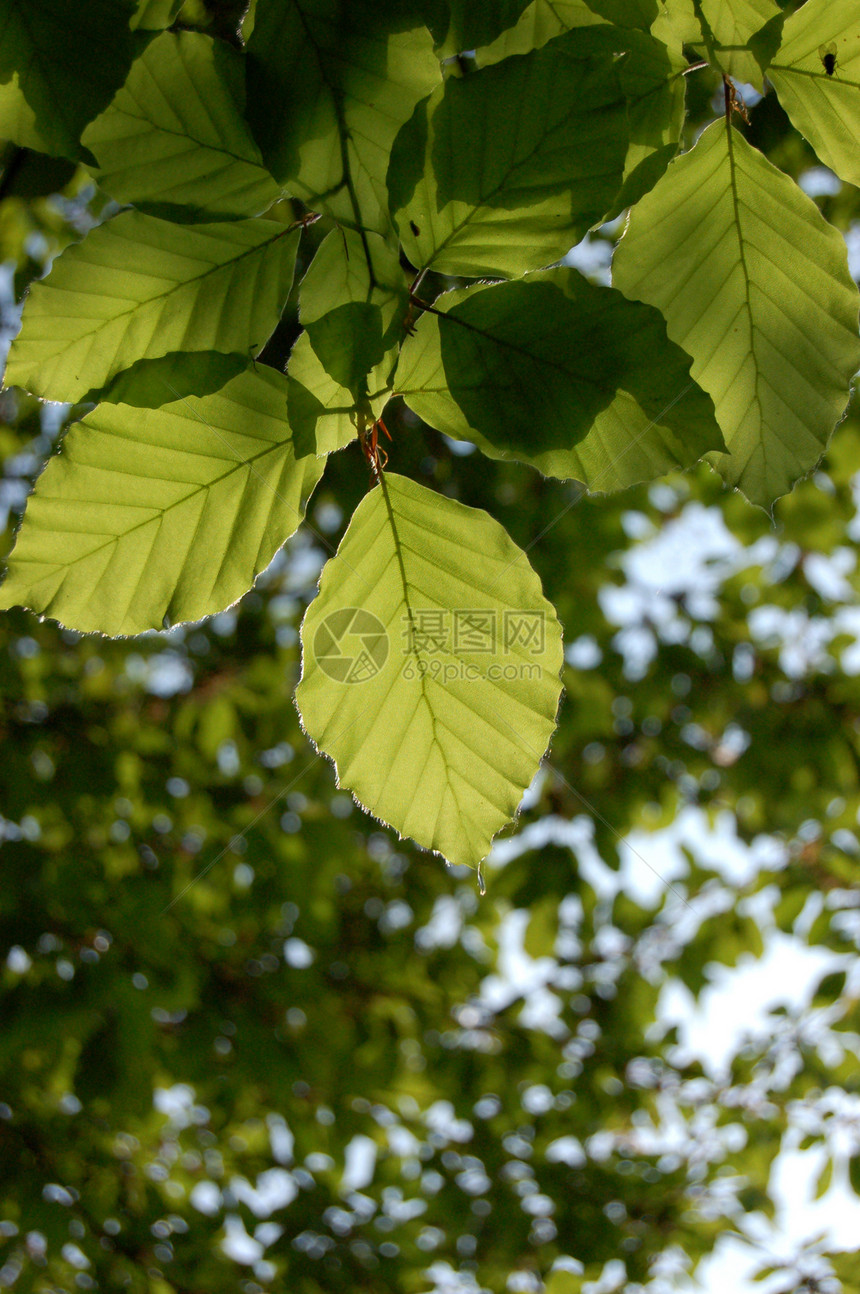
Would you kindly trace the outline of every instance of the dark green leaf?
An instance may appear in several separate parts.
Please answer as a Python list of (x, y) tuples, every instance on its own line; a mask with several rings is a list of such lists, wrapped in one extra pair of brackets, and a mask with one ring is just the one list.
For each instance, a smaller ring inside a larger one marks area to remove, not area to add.
[(379, 307), (369, 302), (348, 302), (332, 310), (306, 327), (312, 347), (329, 375), (341, 386), (350, 390), (357, 401), (367, 396), (367, 377), (372, 368), (382, 360), (385, 351), (382, 333), (382, 315)]
[(385, 183), (389, 152), (398, 129), (408, 119), (416, 103), (440, 81), (440, 71), (427, 28), (417, 26), (411, 4), (381, 7), (367, 0), (273, 0), (259, 7), (248, 47), (249, 119), (271, 173), (309, 206), (326, 211), (345, 225), (385, 232), (389, 227)]
[(689, 358), (666, 337), (664, 322), (655, 310), (633, 311), (617, 291), (593, 285), (572, 269), (537, 274), (522, 284), (506, 284), (454, 293), (437, 301), (442, 313), (425, 315), (403, 349), (394, 386), (424, 419), (459, 439), (474, 439), (489, 454), (528, 462), (546, 474), (581, 479), (594, 491), (611, 491), (663, 473), (676, 463), (689, 465), (721, 441), (711, 401), (691, 379)]
[(85, 5), (68, 4), (66, 0), (41, 0), (37, 3), (6, 4), (0, 14), (0, 117), (2, 136), (23, 146), (77, 160), (91, 158), (79, 141), (84, 126), (108, 103), (118, 86), (122, 84), (132, 59), (133, 47), (129, 23), (135, 8), (132, 0), (87, 0)]
[(450, 21), (441, 53), (448, 54), (474, 50), (495, 40), (501, 32), (515, 25), (531, 0), (447, 0), (447, 6), (450, 12)]

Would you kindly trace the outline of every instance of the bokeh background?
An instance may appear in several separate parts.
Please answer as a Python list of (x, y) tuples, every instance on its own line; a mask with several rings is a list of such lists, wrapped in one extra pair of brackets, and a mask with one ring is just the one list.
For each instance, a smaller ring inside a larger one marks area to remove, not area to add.
[[(529, 554), (566, 629), (565, 699), (550, 756), (488, 864), (484, 897), (471, 871), (448, 868), (363, 815), (302, 735), (293, 703), (301, 615), (369, 480), (357, 445), (332, 457), (303, 529), (238, 606), (207, 621), (123, 642), (76, 634), (18, 609), (0, 623), (0, 1287), (21, 1291), (126, 1290), (150, 1294), (235, 1291), (580, 1294), (706, 1288), (817, 1293), (860, 1291), (860, 1016), (858, 834), (860, 807), (860, 423), (849, 413), (819, 471), (767, 515), (726, 490), (708, 467), (608, 498), (580, 498), (578, 487), (484, 458), (393, 407), (386, 416), (395, 470), (495, 515)], [(112, 209), (84, 171), (8, 146), (0, 154), (0, 324), (8, 344), (26, 284)], [(847, 237), (853, 273), (860, 274), (860, 205), (792, 131), (774, 98), (747, 91), (750, 139), (799, 182)], [(40, 464), (76, 411), (11, 391), (0, 394), (4, 553)], [(577, 247), (569, 261), (605, 282), (619, 222)], [(689, 76), (689, 140), (716, 111), (709, 72)], [(283, 366), (298, 325), (290, 310), (262, 359)], [(183, 9), (188, 24), (230, 24), (229, 6)], [(321, 233), (309, 230), (301, 253), (308, 262)]]

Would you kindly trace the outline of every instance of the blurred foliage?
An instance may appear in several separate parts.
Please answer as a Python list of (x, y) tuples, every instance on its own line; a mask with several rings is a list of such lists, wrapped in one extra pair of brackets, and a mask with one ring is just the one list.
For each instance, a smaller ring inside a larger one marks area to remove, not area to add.
[[(233, 612), (134, 642), (82, 637), (19, 611), (0, 624), (2, 896), (0, 900), (0, 1287), (24, 1291), (353, 1291), (578, 1291), (602, 1277), (601, 1290), (676, 1287), (718, 1246), (740, 1233), (768, 1291), (860, 1290), (859, 1256), (826, 1240), (786, 1247), (773, 1164), (786, 1161), (820, 1193), (818, 1220), (860, 1191), (860, 981), (857, 976), (860, 783), (860, 624), (857, 563), (860, 425), (852, 415), (838, 432), (824, 468), (777, 505), (775, 525), (706, 470), (599, 501), (519, 467), (469, 455), (404, 412), (390, 422), (400, 470), (470, 504), (491, 508), (532, 559), (567, 631), (566, 697), (552, 751), (513, 834), (494, 849), (482, 898), (472, 876), (402, 843), (357, 811), (302, 735), (291, 698), (298, 672), (297, 628), (323, 562), (368, 483), (357, 446), (332, 457), (306, 527)], [(0, 156), (0, 251), (8, 271), (2, 318), (8, 336), (25, 282), (102, 214), (104, 200), (84, 175), (10, 148)], [(7, 392), (0, 407), (5, 549), (39, 458), (73, 412)], [(750, 120), (783, 168), (800, 175), (813, 161), (768, 94)], [(832, 184), (817, 201), (857, 243), (858, 195)], [(694, 1030), (730, 992), (734, 1029), (701, 1045)], [(763, 964), (795, 968), (759, 1008), (746, 987)], [(266, 358), (281, 363), (292, 338), (286, 327)]]

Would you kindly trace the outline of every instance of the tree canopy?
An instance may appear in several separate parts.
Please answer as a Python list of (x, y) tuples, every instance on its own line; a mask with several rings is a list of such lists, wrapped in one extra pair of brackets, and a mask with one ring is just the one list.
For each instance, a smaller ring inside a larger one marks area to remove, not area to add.
[[(404, 1291), (666, 1290), (738, 1234), (773, 1291), (860, 1290), (858, 1257), (832, 1233), (791, 1250), (780, 1239), (779, 1164), (806, 1175), (826, 1206), (859, 1188), (856, 871), (858, 814), (855, 419), (845, 414), (860, 355), (857, 293), (844, 235), (859, 218), (860, 32), (850, 0), (493, 0), (260, 0), (248, 5), (184, 0), (41, 1), (0, 18), (0, 253), (23, 307), (0, 394), (8, 506), (23, 511), (1, 587), (4, 768), (0, 1284), (17, 1289)], [(786, 982), (724, 1042), (694, 1039), (722, 988), (784, 964)]]

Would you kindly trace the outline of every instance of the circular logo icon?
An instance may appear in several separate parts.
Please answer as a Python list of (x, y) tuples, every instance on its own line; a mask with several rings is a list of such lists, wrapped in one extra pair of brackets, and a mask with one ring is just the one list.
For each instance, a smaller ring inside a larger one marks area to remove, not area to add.
[(388, 635), (383, 624), (375, 615), (361, 608), (350, 607), (330, 613), (317, 628), (313, 642), (313, 652), (316, 663), (330, 677), (338, 682), (350, 684), (362, 683), (375, 677), (385, 664), (389, 649)]

